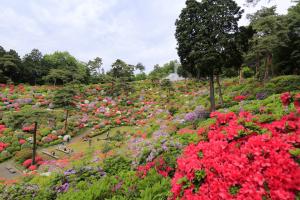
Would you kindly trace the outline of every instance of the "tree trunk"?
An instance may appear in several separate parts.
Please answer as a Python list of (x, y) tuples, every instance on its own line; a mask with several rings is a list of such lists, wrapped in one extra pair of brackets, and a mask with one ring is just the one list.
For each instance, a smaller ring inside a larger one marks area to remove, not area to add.
[(243, 76), (242, 69), (240, 69), (239, 72), (239, 83), (240, 85), (243, 81)]
[(224, 104), (222, 93), (222, 90), (220, 82), (219, 74), (216, 75), (216, 80), (218, 87), (218, 91), (220, 103), (223, 108)]
[(214, 76), (212, 72), (209, 78), (210, 88), (210, 98), (211, 110), (212, 112), (215, 111), (215, 105), (214, 90)]
[(67, 131), (68, 120), (69, 114), (69, 110), (66, 110), (66, 114), (64, 128), (64, 132), (66, 135)]
[(269, 53), (266, 59), (265, 68), (264, 82), (265, 80), (266, 82), (269, 78), (269, 71), (272, 64), (272, 55), (270, 54)]
[(258, 53), (257, 56), (256, 68), (255, 71), (256, 69), (255, 75), (258, 80), (259, 80), (259, 73), (260, 63), (260, 59)]
[(35, 163), (36, 151), (36, 137), (37, 127), (37, 123), (36, 121), (34, 125), (33, 140), (33, 146), (32, 161), (32, 165), (36, 164)]
[(271, 69), (271, 77), (274, 77), (274, 71), (272, 63), (272, 55), (270, 54), (269, 58), (268, 62), (269, 60), (269, 65)]

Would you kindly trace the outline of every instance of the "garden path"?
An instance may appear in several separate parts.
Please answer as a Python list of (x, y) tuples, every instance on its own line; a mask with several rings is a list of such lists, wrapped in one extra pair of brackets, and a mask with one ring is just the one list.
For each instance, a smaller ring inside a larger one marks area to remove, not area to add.
[[(17, 168), (15, 163), (13, 159), (9, 159), (11, 160), (8, 160), (4, 162), (0, 163), (0, 179), (15, 179), (23, 175), (22, 171)], [(11, 168), (16, 172), (14, 173), (10, 173), (7, 168)]]
[[(23, 172), (16, 167), (16, 164), (13, 158), (10, 159), (4, 162), (0, 163), (0, 180), (3, 179), (10, 179), (8, 180), (16, 179), (22, 176), (23, 174)], [(84, 133), (74, 137), (71, 140), (68, 144), (68, 145), (72, 144), (77, 143), (81, 140), (82, 137), (86, 136), (93, 131), (93, 129), (89, 129), (84, 132)], [(57, 145), (55, 146), (54, 146), (43, 148), (38, 148), (37, 152), (41, 155), (42, 153), (42, 151), (48, 151), (50, 152), (59, 146)], [(6, 168), (12, 168), (17, 173), (12, 173)], [(67, 155), (61, 152), (59, 153), (56, 151), (58, 155), (60, 155), (64, 157)], [(50, 159), (51, 158), (47, 157), (48, 158)]]

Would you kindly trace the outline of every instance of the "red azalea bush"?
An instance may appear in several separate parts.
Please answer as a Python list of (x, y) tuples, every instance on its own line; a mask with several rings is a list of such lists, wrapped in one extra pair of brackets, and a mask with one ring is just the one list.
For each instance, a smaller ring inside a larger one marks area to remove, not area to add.
[(32, 165), (27, 168), (31, 171), (33, 171), (37, 169), (37, 166), (36, 165)]
[(154, 168), (157, 172), (158, 173), (165, 177), (166, 177), (170, 174), (169, 173), (174, 169), (172, 168), (166, 164), (165, 160), (161, 157), (160, 157), (158, 158), (157, 158), (151, 162), (148, 162), (146, 165), (142, 166), (138, 166), (137, 171), (137, 175), (142, 178), (144, 178), (146, 176), (150, 169)]
[(27, 140), (21, 139), (19, 140), (19, 144), (21, 144), (21, 145), (27, 142), (25, 141)]
[(281, 97), (281, 101), (284, 106), (288, 106), (290, 104), (292, 97), (292, 95), (288, 92), (284, 92), (286, 93), (281, 94), (280, 99)]
[(0, 133), (2, 133), (6, 130), (6, 126), (1, 124), (0, 125)]
[(0, 152), (1, 152), (6, 149), (6, 148), (10, 145), (2, 142), (0, 142), (0, 143)]
[(240, 113), (238, 116), (233, 113), (224, 114), (216, 112), (211, 115), (217, 119), (216, 124), (212, 125), (208, 133), (209, 142), (201, 142), (196, 145), (192, 144), (186, 147), (182, 156), (177, 161), (178, 166), (172, 181), (172, 190), (173, 196), (171, 199), (195, 200), (220, 199), (238, 199), (242, 200), (253, 199), (295, 199), (295, 195), (300, 189), (300, 168), (288, 151), (300, 146), (300, 118), (294, 114), (284, 116), (281, 120), (268, 124), (260, 124), (255, 122), (254, 118), (251, 114), (244, 112)]
[(32, 165), (32, 159), (28, 159), (24, 161), (22, 165), (24, 165), (22, 166), (32, 171), (37, 169), (38, 166), (43, 164), (43, 159), (41, 157), (37, 156), (35, 158), (35, 165)]
[(27, 126), (25, 126), (21, 129), (25, 132), (30, 132), (34, 130), (34, 124)]
[(24, 161), (22, 165), (26, 168), (27, 168), (31, 165), (32, 161), (32, 159), (28, 159)]
[(234, 101), (235, 101), (239, 102), (245, 100), (247, 97), (243, 95), (238, 95), (240, 96), (236, 96), (234, 97)]

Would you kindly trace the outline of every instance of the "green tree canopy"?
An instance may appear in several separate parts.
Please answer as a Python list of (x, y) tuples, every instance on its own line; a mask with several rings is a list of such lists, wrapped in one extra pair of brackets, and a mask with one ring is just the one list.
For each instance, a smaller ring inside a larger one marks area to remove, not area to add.
[(129, 81), (133, 80), (134, 75), (134, 71), (135, 69), (133, 65), (130, 65), (123, 61), (119, 59), (117, 59), (112, 65), (112, 67), (110, 71), (107, 73), (111, 76), (115, 78), (115, 79), (120, 78), (124, 80)]
[(86, 68), (86, 64), (79, 61), (74, 57), (67, 52), (56, 52), (52, 54), (48, 54), (44, 56), (42, 62), (45, 67), (49, 70), (46, 76), (42, 77), (46, 81), (53, 81), (54, 84), (62, 84), (71, 82), (80, 83), (85, 83), (88, 81), (89, 75), (89, 71), (87, 67)]

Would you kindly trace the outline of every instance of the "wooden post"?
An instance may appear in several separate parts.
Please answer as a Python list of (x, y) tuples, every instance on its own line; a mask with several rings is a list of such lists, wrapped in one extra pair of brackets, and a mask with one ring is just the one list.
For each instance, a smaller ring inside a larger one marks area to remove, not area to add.
[(33, 148), (32, 161), (32, 165), (36, 164), (35, 163), (36, 151), (36, 137), (37, 127), (38, 123), (36, 121), (34, 124), (33, 140)]

